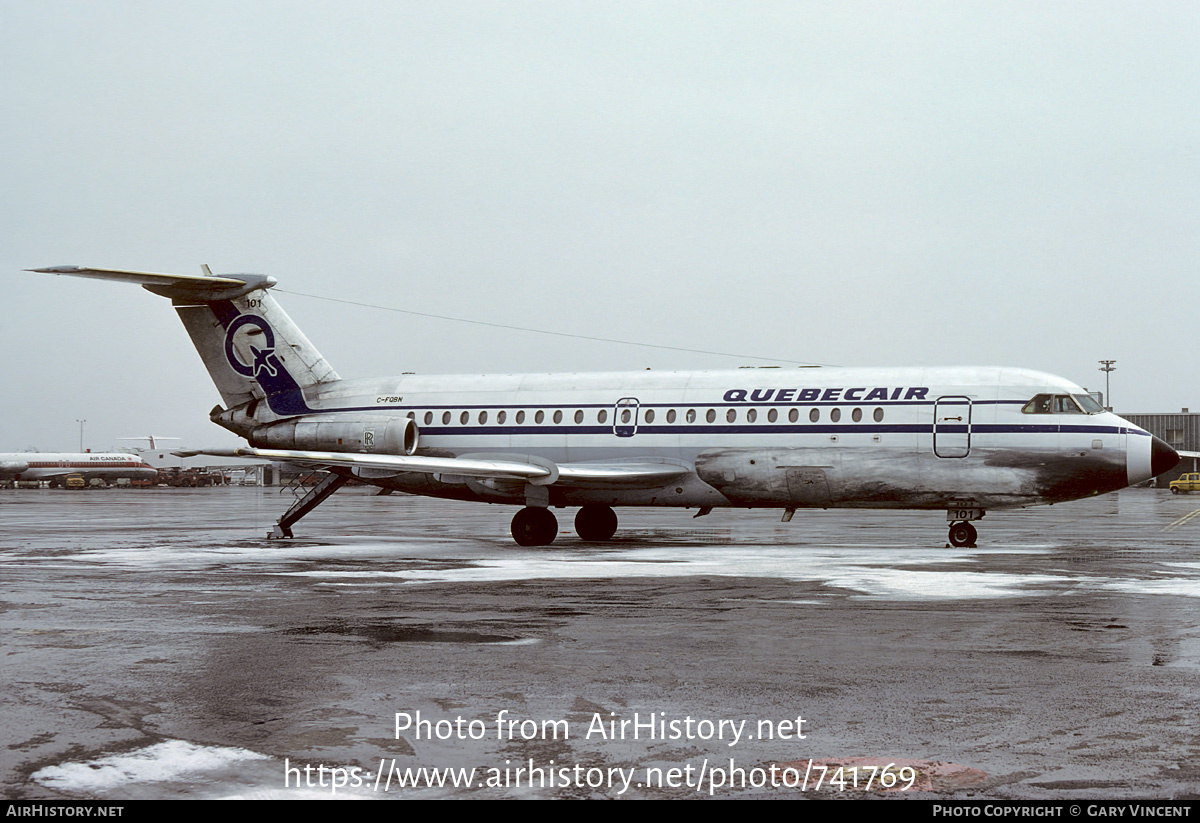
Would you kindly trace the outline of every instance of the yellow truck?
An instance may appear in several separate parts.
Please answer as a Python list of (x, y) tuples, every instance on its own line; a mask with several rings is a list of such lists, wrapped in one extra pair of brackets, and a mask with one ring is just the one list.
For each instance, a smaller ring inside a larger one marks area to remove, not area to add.
[(1200, 473), (1185, 473), (1176, 480), (1170, 482), (1169, 486), (1172, 493), (1177, 494), (1195, 491), (1200, 491)]

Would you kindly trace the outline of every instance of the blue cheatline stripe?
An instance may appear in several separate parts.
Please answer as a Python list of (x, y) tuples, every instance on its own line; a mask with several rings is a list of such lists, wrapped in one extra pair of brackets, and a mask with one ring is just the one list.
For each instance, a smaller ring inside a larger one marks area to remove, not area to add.
[[(483, 404), (404, 405), (383, 405), (319, 408), (314, 412), (422, 411), (463, 411), (478, 410), (514, 412), (521, 410), (557, 410), (568, 411), (594, 409), (614, 409), (615, 403), (572, 403), (509, 405)], [(640, 410), (655, 409), (675, 409), (682, 412), (692, 409), (699, 410), (731, 408), (807, 408), (816, 407), (871, 408), (881, 406), (935, 406), (935, 401), (915, 401), (828, 402), (740, 403), (719, 402), (709, 403), (639, 403)], [(971, 405), (1025, 405), (1026, 401), (987, 400), (983, 401), (972, 401)], [(963, 403), (951, 403), (943, 401), (942, 405), (967, 405)]]

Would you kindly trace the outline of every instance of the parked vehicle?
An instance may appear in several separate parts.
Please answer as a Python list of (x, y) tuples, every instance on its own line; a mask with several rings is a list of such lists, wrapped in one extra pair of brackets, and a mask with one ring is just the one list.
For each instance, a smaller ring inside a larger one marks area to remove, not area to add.
[(1172, 493), (1177, 494), (1195, 491), (1200, 491), (1200, 473), (1185, 473), (1176, 480), (1170, 482), (1169, 486)]

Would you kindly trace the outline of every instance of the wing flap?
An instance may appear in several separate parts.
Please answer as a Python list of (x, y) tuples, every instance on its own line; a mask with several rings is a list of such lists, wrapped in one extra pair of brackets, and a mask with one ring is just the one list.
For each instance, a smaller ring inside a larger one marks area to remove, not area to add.
[(559, 479), (554, 485), (582, 489), (637, 489), (656, 488), (681, 479), (691, 474), (691, 470), (683, 466), (667, 463), (622, 461), (607, 463), (602, 462), (565, 464), (559, 465)]

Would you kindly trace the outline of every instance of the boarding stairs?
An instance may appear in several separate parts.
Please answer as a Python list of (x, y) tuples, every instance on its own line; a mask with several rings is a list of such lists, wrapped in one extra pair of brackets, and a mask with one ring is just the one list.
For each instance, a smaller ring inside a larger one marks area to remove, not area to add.
[(326, 474), (320, 481), (311, 487), (307, 485), (313, 474), (299, 476), (280, 492), (290, 491), (296, 499), (276, 524), (268, 535), (268, 539), (281, 539), (294, 537), (290, 527), (318, 506), (350, 480), (350, 475), (330, 472)]

